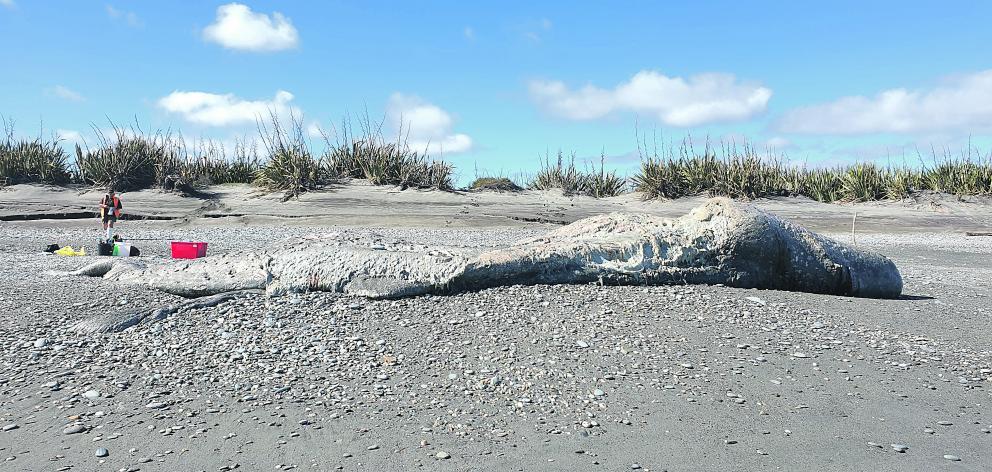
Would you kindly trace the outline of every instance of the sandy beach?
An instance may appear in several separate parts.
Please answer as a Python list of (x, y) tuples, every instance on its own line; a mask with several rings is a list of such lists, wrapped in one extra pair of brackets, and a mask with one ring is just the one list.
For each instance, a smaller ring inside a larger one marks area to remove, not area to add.
[[(988, 205), (949, 198), (886, 204), (830, 205), (794, 199), (756, 201), (756, 205), (848, 243), (881, 252), (896, 262), (906, 285), (901, 300), (879, 300), (714, 286), (508, 286), (452, 295), (376, 301), (330, 293), (243, 297), (208, 309), (182, 311), (162, 321), (115, 333), (78, 335), (67, 328), (93, 315), (176, 303), (179, 296), (121, 286), (99, 279), (51, 275), (83, 265), (86, 259), (42, 254), (49, 243), (93, 246), (99, 232), (94, 219), (70, 218), (94, 198), (80, 191), (22, 187), (1, 192), (4, 289), (0, 330), (0, 450), (5, 470), (892, 470), (989, 470), (991, 361), (988, 302), (992, 289), (992, 239), (963, 234), (992, 226)], [(402, 191), (353, 184), (284, 203), (274, 196), (253, 196), (246, 187), (210, 188), (210, 198), (198, 199), (149, 191), (123, 195), (131, 218), (118, 227), (152, 261), (168, 256), (162, 239), (209, 241), (210, 256), (265, 247), (292, 236), (339, 232), (482, 250), (504, 246), (588, 215), (621, 210), (676, 216), (700, 201), (644, 202), (631, 196), (600, 200), (532, 192), (521, 194)]]

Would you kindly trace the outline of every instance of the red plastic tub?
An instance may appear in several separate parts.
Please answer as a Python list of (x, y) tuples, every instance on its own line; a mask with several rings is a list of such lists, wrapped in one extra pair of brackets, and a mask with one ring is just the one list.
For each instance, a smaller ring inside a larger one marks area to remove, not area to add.
[(208, 244), (205, 242), (187, 242), (171, 241), (171, 257), (174, 259), (192, 259), (204, 257), (206, 256), (207, 248)]

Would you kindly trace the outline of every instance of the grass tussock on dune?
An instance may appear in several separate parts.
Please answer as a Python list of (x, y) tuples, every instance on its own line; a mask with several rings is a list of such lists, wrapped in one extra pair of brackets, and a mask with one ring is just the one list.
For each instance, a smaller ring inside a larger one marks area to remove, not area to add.
[[(12, 122), (3, 121), (5, 134), (0, 140), (0, 185), (28, 184), (113, 186), (122, 192), (153, 188), (169, 191), (192, 192), (211, 184), (251, 183), (266, 191), (283, 192), (289, 198), (349, 179), (364, 179), (373, 184), (414, 188), (454, 190), (454, 165), (408, 146), (402, 127), (394, 138), (383, 135), (383, 123), (360, 118), (357, 133), (347, 118), (331, 140), (323, 131), (324, 149), (316, 152), (310, 140), (313, 135), (296, 116), (284, 123), (273, 113), (267, 120), (258, 120), (258, 138), (241, 138), (231, 145), (203, 139), (188, 143), (181, 134), (165, 130), (142, 130), (138, 125), (122, 126), (111, 122), (109, 128), (92, 127), (96, 140), (92, 147), (84, 142), (67, 151), (61, 137), (16, 138)], [(567, 195), (584, 195), (602, 199), (637, 190), (644, 199), (671, 199), (700, 194), (748, 199), (781, 196), (801, 196), (824, 202), (861, 202), (902, 199), (927, 191), (961, 196), (992, 195), (992, 154), (981, 154), (971, 147), (957, 155), (932, 151), (929, 157), (917, 155), (915, 164), (885, 165), (867, 161), (830, 167), (810, 166), (746, 143), (711, 146), (709, 142), (698, 152), (689, 139), (663, 149), (638, 141), (639, 169), (628, 178), (606, 168), (604, 153), (597, 164), (576, 165), (576, 153), (544, 153), (537, 174), (515, 181), (503, 175), (477, 176), (467, 190), (558, 190)]]
[(469, 190), (480, 191), (517, 192), (524, 190), (512, 180), (508, 177), (502, 176), (488, 176), (484, 177), (477, 177), (468, 187)]
[(329, 174), (338, 178), (348, 178), (365, 179), (375, 185), (392, 185), (404, 188), (419, 188), (449, 190), (454, 189), (453, 178), (454, 167), (445, 161), (432, 159), (426, 151), (419, 151), (411, 148), (404, 136), (404, 129), (402, 123), (395, 139), (387, 139), (382, 132), (383, 121), (373, 122), (367, 115), (359, 120), (360, 132), (356, 134), (349, 118), (342, 122), (340, 133), (333, 142), (324, 134), (326, 146), (324, 160)]
[(92, 146), (84, 142), (73, 145), (74, 155), (66, 151), (60, 138), (16, 139), (12, 123), (4, 122), (6, 134), (0, 142), (0, 185), (39, 183), (59, 185), (78, 184), (115, 188), (122, 192), (149, 189), (190, 192), (212, 184), (251, 183), (267, 191), (284, 192), (289, 198), (349, 178), (368, 179), (372, 184), (453, 190), (453, 166), (412, 149), (402, 139), (386, 140), (381, 132), (381, 123), (376, 126), (366, 119), (361, 135), (353, 136), (347, 122), (341, 139), (326, 146), (322, 153), (315, 152), (301, 121), (294, 117), (285, 124), (273, 113), (267, 120), (258, 120), (258, 138), (242, 138), (227, 148), (221, 143), (204, 139), (189, 144), (181, 134), (166, 130), (145, 130), (136, 125), (124, 126), (111, 122), (109, 128), (92, 127), (96, 139)]
[(626, 192), (627, 188), (627, 179), (617, 175), (615, 171), (607, 171), (605, 167), (605, 155), (601, 156), (599, 167), (591, 166), (583, 170), (578, 168), (575, 163), (575, 153), (571, 154), (569, 158), (565, 158), (563, 152), (559, 150), (554, 161), (547, 153), (542, 161), (540, 170), (528, 185), (529, 188), (539, 190), (560, 190), (567, 195), (585, 195), (599, 198), (616, 196)]
[(40, 137), (32, 139), (15, 139), (13, 123), (3, 120), (4, 136), (0, 143), (0, 178), (8, 185), (27, 183), (39, 183), (57, 185), (63, 185), (69, 183), (72, 177), (69, 166), (69, 155), (61, 146), (57, 137), (47, 140)]
[(287, 129), (273, 112), (268, 123), (262, 122), (258, 124), (259, 133), (268, 158), (256, 173), (253, 184), (273, 192), (284, 192), (287, 198), (296, 197), (304, 192), (317, 189), (326, 183), (326, 177), (322, 172), (320, 164), (311, 151), (302, 126), (301, 122), (294, 120)]
[(920, 167), (881, 165), (870, 162), (824, 168), (799, 165), (771, 152), (760, 152), (750, 145), (724, 145), (715, 150), (707, 144), (702, 153), (695, 152), (686, 140), (679, 147), (662, 154), (656, 150), (648, 155), (640, 145), (641, 167), (631, 179), (633, 187), (647, 199), (671, 199), (702, 194), (747, 199), (780, 196), (802, 196), (823, 202), (861, 202), (904, 199), (917, 192), (931, 191), (961, 196), (992, 195), (992, 157), (970, 152), (956, 158), (947, 153), (941, 156), (934, 155), (928, 160), (919, 156)]
[(283, 191), (289, 198), (348, 178), (365, 179), (374, 185), (393, 185), (405, 188), (430, 188), (444, 190), (453, 190), (453, 166), (410, 148), (404, 140), (398, 138), (394, 141), (386, 140), (381, 131), (383, 123), (374, 123), (366, 118), (361, 123), (361, 134), (353, 134), (351, 124), (346, 120), (342, 125), (342, 133), (333, 141), (321, 131), (326, 145), (322, 155), (315, 155), (304, 131), (302, 121), (294, 118), (288, 127), (284, 127), (273, 113), (267, 123), (259, 123), (259, 130), (268, 158), (257, 174), (254, 184), (270, 191)]
[(228, 158), (224, 146), (205, 139), (189, 145), (182, 136), (174, 134), (167, 130), (145, 131), (135, 125), (126, 127), (111, 123), (111, 130), (105, 131), (93, 127), (98, 140), (94, 148), (75, 146), (76, 181), (101, 187), (113, 186), (120, 191), (129, 191), (152, 188), (171, 191), (191, 192), (206, 185), (214, 184), (250, 182), (259, 168), (257, 151), (240, 142), (236, 143), (233, 150), (233, 158)]

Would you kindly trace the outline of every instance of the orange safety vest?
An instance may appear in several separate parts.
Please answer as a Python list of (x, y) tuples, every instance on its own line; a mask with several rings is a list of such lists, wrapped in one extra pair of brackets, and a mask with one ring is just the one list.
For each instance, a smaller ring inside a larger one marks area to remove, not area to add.
[[(120, 216), (120, 211), (121, 213), (120, 207), (121, 207), (119, 198), (115, 195), (112, 199), (113, 207), (113, 215), (115, 218)], [(107, 195), (105, 195), (101, 201), (102, 204), (106, 205), (108, 204), (107, 199)], [(101, 208), (101, 218), (106, 216), (106, 208)]]

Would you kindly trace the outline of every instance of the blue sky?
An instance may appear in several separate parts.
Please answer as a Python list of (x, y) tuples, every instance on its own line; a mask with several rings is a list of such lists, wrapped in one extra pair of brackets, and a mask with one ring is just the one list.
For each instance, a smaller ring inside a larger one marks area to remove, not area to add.
[(915, 159), (915, 148), (946, 147), (957, 153), (971, 142), (987, 150), (992, 128), (992, 31), (986, 26), (992, 11), (990, 2), (565, 2), (242, 2), (112, 2), (0, 0), (0, 113), (23, 134), (35, 134), (43, 121), (47, 133), (57, 130), (69, 140), (94, 141), (91, 127), (138, 120), (144, 127), (180, 129), (184, 135), (229, 141), (252, 130), (259, 109), (302, 114), (308, 128), (330, 131), (347, 113), (369, 113), (394, 130), (400, 120), (408, 123), (411, 143), (441, 153), (461, 170), (461, 178), (473, 177), (475, 168), (510, 173), (534, 170), (545, 150), (575, 151), (580, 158), (594, 158), (605, 151), (609, 164), (627, 172), (636, 166), (635, 128), (676, 141), (691, 133), (695, 142), (748, 139), (759, 147), (772, 147), (794, 159), (830, 164), (861, 159)]

